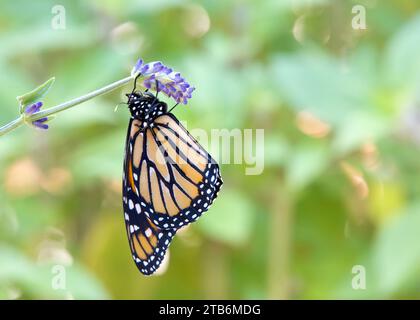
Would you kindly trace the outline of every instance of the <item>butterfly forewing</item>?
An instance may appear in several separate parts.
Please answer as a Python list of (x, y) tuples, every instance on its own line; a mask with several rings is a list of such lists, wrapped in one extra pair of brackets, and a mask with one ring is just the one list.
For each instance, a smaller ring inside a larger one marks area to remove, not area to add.
[(217, 195), (222, 183), (218, 165), (215, 161), (188, 132), (172, 114), (165, 114), (155, 119), (153, 128), (141, 129), (142, 125), (140, 120), (134, 120), (132, 125), (129, 144), (132, 151), (132, 162), (128, 164), (128, 181), (132, 184), (132, 188), (137, 195), (141, 206), (145, 208), (144, 213), (155, 225), (163, 229), (172, 228), (179, 228), (194, 221), (208, 209)]
[[(145, 210), (149, 210), (139, 199), (136, 188), (133, 189), (134, 181), (131, 165), (133, 156), (132, 149), (129, 144), (130, 140), (130, 134), (131, 130), (129, 128), (128, 142), (126, 148), (126, 155), (124, 165), (123, 190), (123, 200), (124, 216), (129, 243), (133, 258), (138, 268), (143, 274), (148, 275), (153, 274), (158, 268), (164, 257), (169, 244), (176, 232), (176, 229), (162, 229), (155, 225), (145, 214)], [(133, 121), (130, 121), (130, 128), (133, 124)]]

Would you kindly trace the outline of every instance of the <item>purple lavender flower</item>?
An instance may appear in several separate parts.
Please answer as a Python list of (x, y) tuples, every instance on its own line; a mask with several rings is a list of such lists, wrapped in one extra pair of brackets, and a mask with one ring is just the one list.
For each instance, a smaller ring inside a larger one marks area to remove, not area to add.
[(42, 102), (37, 102), (33, 104), (26, 107), (25, 111), (25, 115), (30, 116), (37, 112), (39, 112), (43, 104)]
[(192, 97), (192, 93), (195, 89), (183, 78), (179, 72), (175, 72), (170, 68), (166, 66), (159, 61), (144, 64), (143, 60), (139, 59), (131, 72), (132, 76), (141, 74), (142, 78), (142, 85), (146, 88), (156, 91), (162, 92), (169, 97), (174, 99), (178, 103), (187, 104), (188, 100)]
[(39, 119), (32, 122), (32, 124), (36, 127), (37, 127), (41, 129), (47, 130), (49, 128), (48, 124), (45, 123), (48, 121), (48, 118), (46, 117), (43, 118)]
[[(33, 104), (26, 107), (25, 112), (24, 110), (25, 117), (29, 117), (36, 113), (40, 111), (43, 104), (42, 102), (37, 102)], [(46, 123), (49, 119), (46, 117), (40, 119), (32, 121), (32, 125), (38, 128), (43, 129), (45, 130), (49, 128), (49, 127)]]

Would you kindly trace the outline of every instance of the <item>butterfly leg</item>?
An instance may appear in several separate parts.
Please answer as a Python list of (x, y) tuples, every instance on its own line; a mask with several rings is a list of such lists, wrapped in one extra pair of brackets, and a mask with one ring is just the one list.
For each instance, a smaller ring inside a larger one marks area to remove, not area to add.
[(179, 102), (177, 103), (168, 111), (169, 113), (179, 105)]
[(156, 95), (153, 102), (151, 103), (154, 104), (155, 104), (156, 101), (158, 101), (159, 87), (158, 82), (159, 81), (155, 80), (156, 94)]

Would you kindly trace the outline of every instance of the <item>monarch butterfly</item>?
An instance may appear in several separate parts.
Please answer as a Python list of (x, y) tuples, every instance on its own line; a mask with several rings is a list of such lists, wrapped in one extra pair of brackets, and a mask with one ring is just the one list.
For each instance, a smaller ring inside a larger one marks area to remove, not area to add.
[(188, 132), (185, 128), (171, 112), (173, 108), (168, 111), (167, 104), (151, 93), (147, 92), (142, 93), (134, 91), (128, 95), (128, 105), (131, 115), (128, 127), (124, 164), (123, 187), (123, 203), (125, 224), (132, 256), (140, 272), (146, 275), (151, 275), (157, 270), (171, 241), (178, 229), (198, 219), (211, 205), (222, 185), (222, 180), (217, 163)]

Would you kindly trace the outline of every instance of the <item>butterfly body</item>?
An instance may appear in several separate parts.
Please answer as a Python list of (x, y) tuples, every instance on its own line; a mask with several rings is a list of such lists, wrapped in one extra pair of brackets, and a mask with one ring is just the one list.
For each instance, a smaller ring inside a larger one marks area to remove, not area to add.
[(152, 94), (148, 92), (141, 94), (133, 92), (133, 93), (127, 95), (129, 101), (128, 105), (132, 118), (142, 121), (143, 128), (152, 127), (154, 126), (154, 120), (161, 115), (167, 113), (167, 104), (164, 102), (159, 100)]
[(133, 93), (128, 95), (128, 104), (131, 115), (127, 135), (123, 183), (123, 199), (124, 215), (130, 246), (134, 260), (140, 271), (144, 274), (151, 274), (155, 272), (162, 260), (169, 244), (178, 229), (198, 219), (211, 205), (222, 185), (222, 181), (217, 163), (186, 130), (173, 114), (167, 111), (167, 105), (152, 94)]

